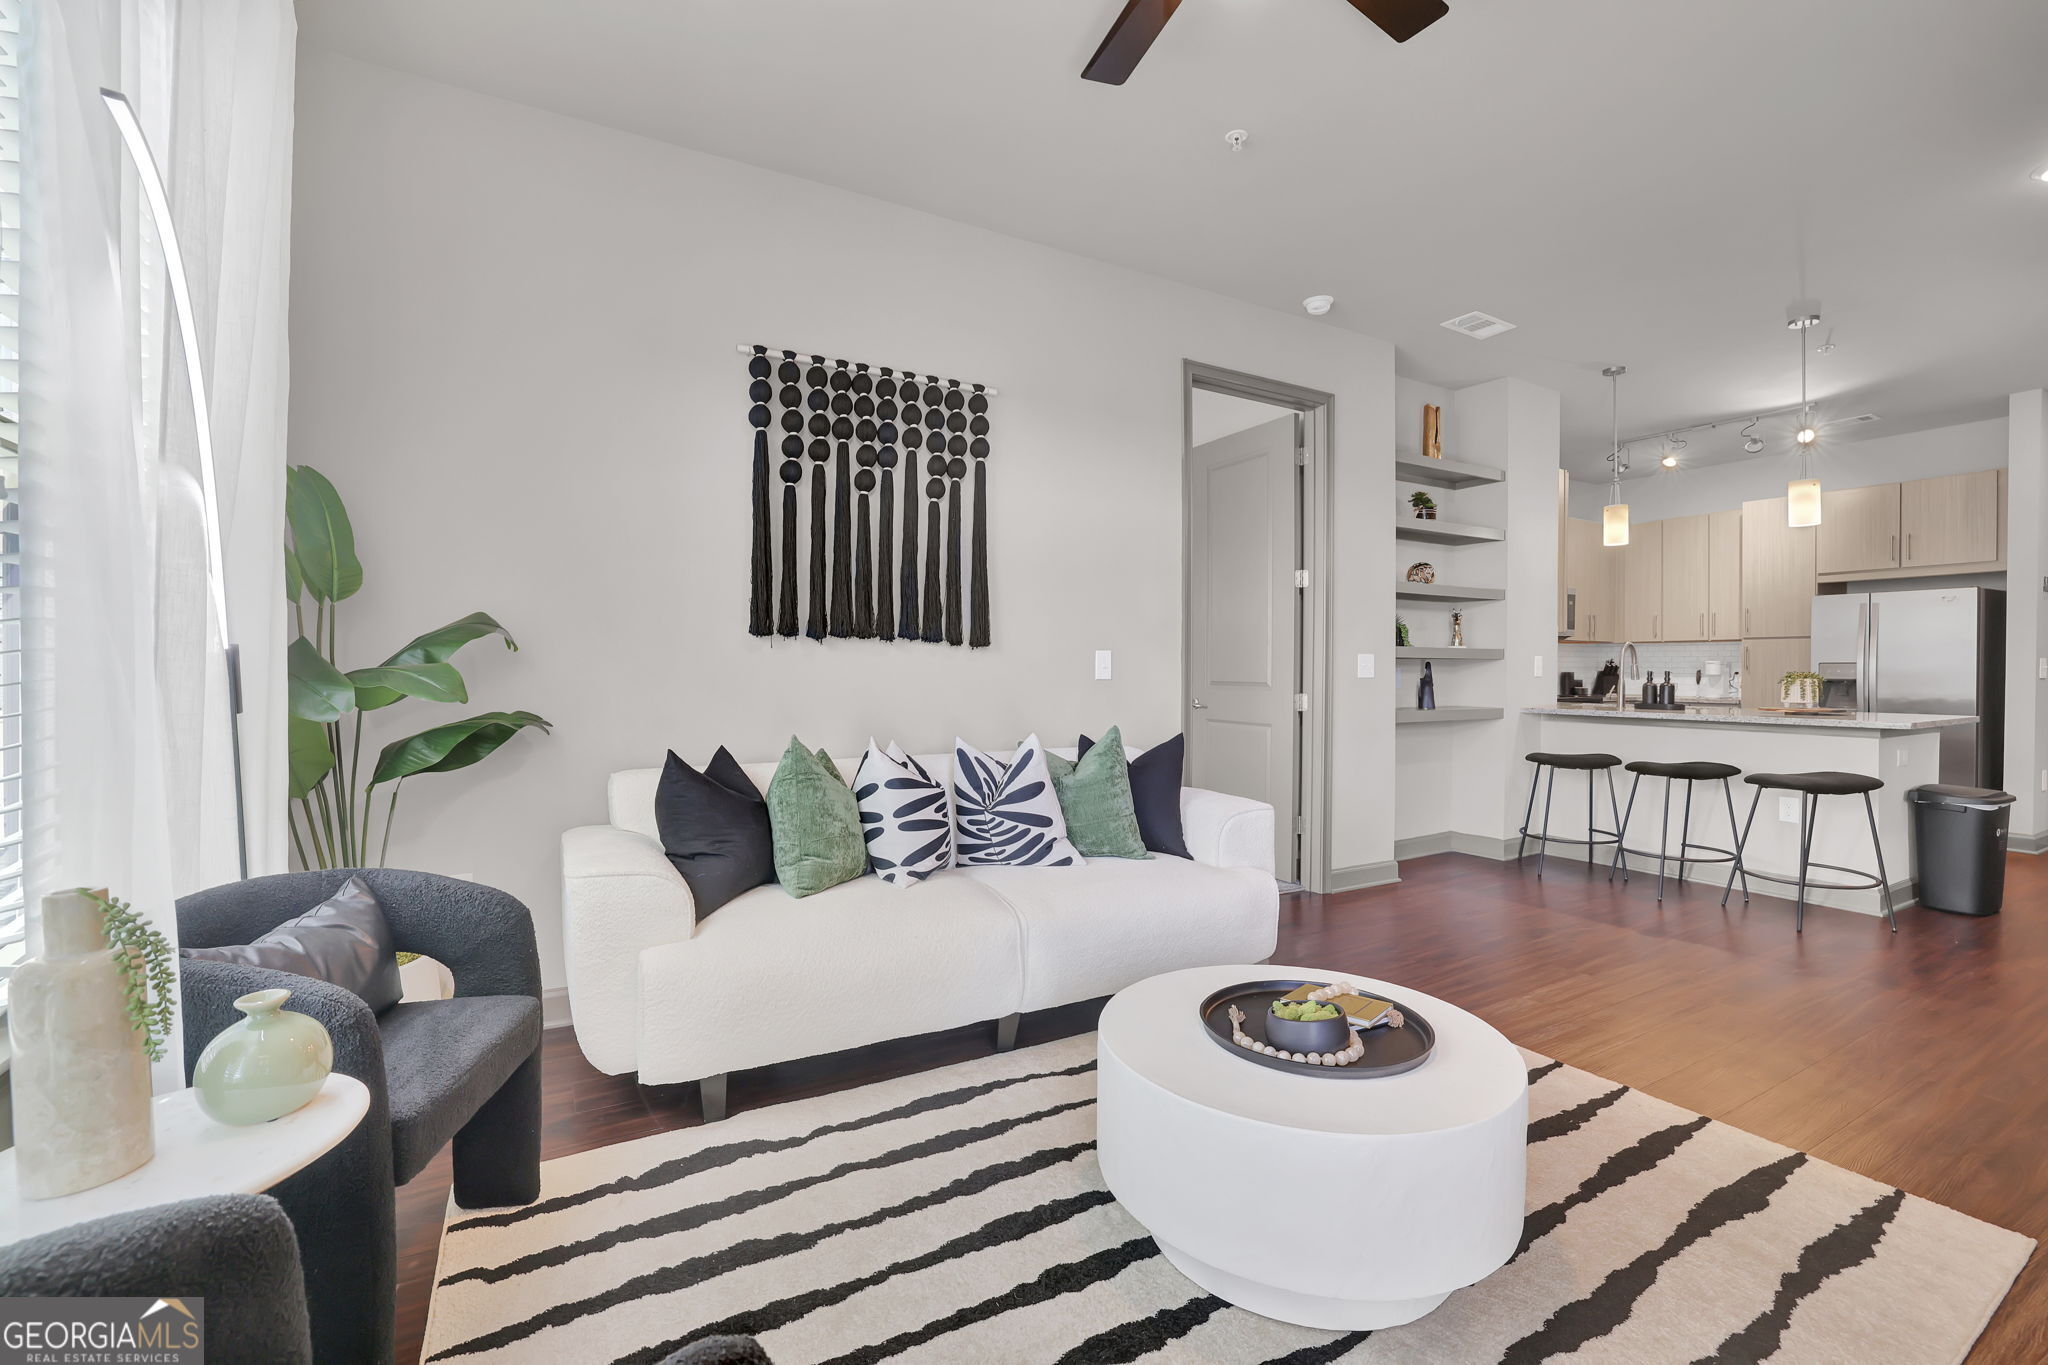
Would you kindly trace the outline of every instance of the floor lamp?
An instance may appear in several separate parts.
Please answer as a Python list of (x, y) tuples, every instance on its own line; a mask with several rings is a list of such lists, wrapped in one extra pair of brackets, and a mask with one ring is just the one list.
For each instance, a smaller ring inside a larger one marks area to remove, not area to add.
[(167, 278), (177, 316), (194, 419), (195, 436), (201, 475), (209, 595), (218, 636), (224, 647), (228, 700), (239, 868), (241, 879), (249, 876), (247, 824), (240, 741), (242, 695), (238, 646), (231, 641), (225, 594), (225, 580), (210, 413), (188, 282), (162, 176), (131, 104), (123, 93), (104, 88), (99, 91), (119, 132), (138, 179), (164, 254)]

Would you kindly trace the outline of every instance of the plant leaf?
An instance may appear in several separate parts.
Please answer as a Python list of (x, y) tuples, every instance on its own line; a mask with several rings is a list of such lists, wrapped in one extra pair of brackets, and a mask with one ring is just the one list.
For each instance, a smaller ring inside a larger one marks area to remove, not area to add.
[(334, 766), (334, 756), (323, 725), (294, 715), (288, 717), (289, 756), (288, 761), (289, 795), (294, 801), (308, 796)]
[(283, 546), (286, 598), (287, 604), (296, 604), (302, 595), (304, 588), (302, 573), (295, 553), (290, 544)]
[(487, 613), (477, 612), (416, 638), (385, 661), (387, 665), (443, 662), (468, 643), (487, 635), (496, 634), (503, 638), (508, 650), (516, 651), (519, 647), (505, 628)]
[(356, 706), (354, 684), (321, 655), (313, 643), (301, 634), (290, 647), (288, 653), (289, 715), (325, 725), (337, 721)]
[(287, 469), (286, 514), (293, 538), (293, 550), (305, 588), (319, 601), (340, 601), (352, 595), (362, 587), (362, 568), (355, 551), (352, 526), (340, 496), (329, 481), (311, 466), (295, 466)]
[(408, 696), (440, 702), (467, 702), (468, 696), (463, 678), (453, 665), (445, 663), (414, 663), (352, 670), (346, 675), (355, 688), (355, 702), (358, 709), (366, 711), (382, 708)]
[(377, 785), (424, 773), (451, 771), (474, 764), (497, 749), (521, 729), (535, 727), (550, 731), (552, 725), (532, 712), (491, 712), (436, 727), (387, 745), (380, 754), (370, 785)]

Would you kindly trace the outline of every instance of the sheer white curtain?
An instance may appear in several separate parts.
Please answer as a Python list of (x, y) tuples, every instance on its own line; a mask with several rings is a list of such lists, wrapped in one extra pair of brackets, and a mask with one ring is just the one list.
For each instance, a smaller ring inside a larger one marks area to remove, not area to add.
[(285, 869), (283, 610), (280, 556), (286, 389), (286, 299), (295, 24), (289, 0), (19, 0), (24, 31), (23, 185), (22, 389), (22, 545), (27, 586), (25, 864), (28, 901), (63, 885), (108, 885), (170, 932), (175, 895), (236, 877), (237, 864), (223, 646), (209, 619), (199, 471), (185, 376), (158, 246), (99, 92), (105, 86), (129, 94), (162, 166), (187, 267), (212, 411), (230, 627), (242, 654), (244, 763), (252, 874)]

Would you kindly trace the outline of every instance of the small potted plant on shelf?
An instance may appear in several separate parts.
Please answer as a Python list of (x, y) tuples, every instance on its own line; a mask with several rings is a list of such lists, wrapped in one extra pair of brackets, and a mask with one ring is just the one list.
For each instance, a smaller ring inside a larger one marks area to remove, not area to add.
[(1348, 1021), (1342, 1009), (1325, 1001), (1280, 999), (1271, 1003), (1266, 1021), (1266, 1035), (1272, 1045), (1290, 1053), (1319, 1054), (1342, 1052), (1350, 1046), (1351, 1036)]
[(1781, 704), (1786, 707), (1812, 708), (1820, 705), (1822, 678), (1817, 672), (1794, 672), (1784, 673), (1781, 678)]
[(1417, 490), (1410, 495), (1409, 501), (1418, 519), (1436, 519), (1437, 507), (1432, 497), (1425, 491)]

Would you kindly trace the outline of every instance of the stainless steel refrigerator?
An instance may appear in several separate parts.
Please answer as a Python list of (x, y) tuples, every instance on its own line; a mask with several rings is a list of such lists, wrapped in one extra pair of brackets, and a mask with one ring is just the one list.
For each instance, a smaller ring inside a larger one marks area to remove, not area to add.
[(1814, 598), (1811, 642), (1814, 671), (1823, 677), (1822, 705), (1850, 707), (1863, 712), (1971, 714), (1980, 717), (1978, 724), (1941, 730), (1941, 783), (1985, 788), (2002, 789), (2004, 682), (2005, 592), (1986, 588), (1939, 588), (1922, 590), (1821, 595)]

